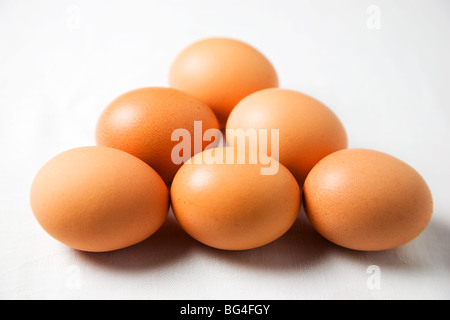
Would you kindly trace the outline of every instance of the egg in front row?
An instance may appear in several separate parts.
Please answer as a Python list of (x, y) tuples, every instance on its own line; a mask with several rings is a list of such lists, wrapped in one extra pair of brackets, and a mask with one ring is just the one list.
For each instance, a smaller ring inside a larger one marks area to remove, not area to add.
[(374, 150), (362, 149), (349, 149), (339, 151), (329, 155), (319, 162), (312, 170), (308, 176), (304, 185), (305, 210), (308, 218), (314, 227), (323, 237), (340, 246), (358, 251), (377, 251), (393, 249), (404, 245), (412, 241), (424, 231), (430, 222), (433, 212), (433, 200), (431, 192), (426, 182), (420, 174), (408, 164), (388, 154)]
[[(206, 150), (197, 154), (189, 161), (182, 166), (175, 176), (171, 188), (171, 199), (173, 211), (177, 220), (183, 229), (196, 240), (208, 246), (224, 250), (248, 250), (263, 246), (272, 242), (284, 235), (292, 227), (298, 216), (301, 203), (301, 193), (300, 188), (295, 178), (288, 169), (274, 159), (264, 158), (262, 154), (257, 156), (253, 162), (247, 150), (240, 150), (234, 147), (222, 147)], [(266, 175), (264, 171), (268, 162), (276, 162), (276, 169)]]
[(31, 186), (30, 201), (33, 212), (37, 220), (44, 230), (55, 239), (68, 246), (82, 251), (101, 252), (117, 250), (139, 243), (155, 233), (165, 221), (169, 210), (169, 194), (168, 189), (162, 178), (149, 166), (141, 160), (125, 152), (111, 148), (94, 146), (78, 148), (66, 151), (54, 157), (39, 170)]

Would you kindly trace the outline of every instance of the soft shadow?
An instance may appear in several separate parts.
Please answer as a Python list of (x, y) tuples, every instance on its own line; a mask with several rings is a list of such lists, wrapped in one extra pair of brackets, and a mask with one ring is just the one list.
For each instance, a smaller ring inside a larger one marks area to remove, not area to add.
[(176, 221), (173, 215), (172, 209), (170, 209), (168, 217), (165, 223), (157, 232), (147, 239), (142, 242), (130, 247), (110, 252), (100, 253), (86, 252), (74, 250), (80, 258), (99, 265), (106, 268), (122, 269), (126, 271), (136, 270), (135, 271), (155, 268), (159, 268), (167, 264), (174, 263), (181, 260), (188, 255), (190, 249), (196, 242), (184, 232)]
[(203, 246), (202, 250), (206, 255), (210, 255), (222, 260), (250, 267), (266, 269), (270, 270), (277, 269), (299, 269), (312, 267), (314, 264), (319, 263), (325, 259), (325, 256), (330, 247), (329, 242), (319, 235), (312, 227), (306, 217), (303, 210), (303, 208), (297, 220), (290, 230), (280, 238), (271, 243), (261, 247), (254, 249), (242, 251), (225, 251)]
[(180, 227), (171, 209), (167, 220), (158, 232), (146, 240), (128, 248), (106, 253), (92, 253), (73, 250), (80, 258), (99, 265), (105, 268), (112, 268), (127, 271), (149, 270), (162, 267), (168, 264), (179, 263), (191, 253), (204, 255), (206, 258), (211, 257), (217, 260), (257, 269), (278, 270), (299, 270), (311, 268), (318, 264), (325, 263), (330, 258), (337, 258), (364, 266), (376, 265), (385, 268), (400, 268), (405, 271), (429, 268), (435, 268), (450, 269), (450, 230), (448, 224), (442, 223), (437, 219), (432, 220), (427, 229), (417, 238), (405, 246), (391, 250), (372, 252), (357, 251), (341, 247), (330, 242), (317, 233), (308, 221), (302, 208), (297, 220), (290, 230), (276, 241), (259, 248), (243, 251), (229, 251), (212, 248), (193, 239)]
[(364, 252), (351, 250), (339, 247), (335, 245), (333, 250), (344, 258), (348, 259), (368, 265), (376, 265), (386, 268), (400, 268), (405, 271), (422, 269), (437, 268), (450, 269), (450, 248), (448, 245), (450, 242), (450, 229), (445, 223), (441, 223), (438, 218), (432, 220), (425, 231), (415, 239), (409, 243), (401, 247), (389, 250), (372, 252)]

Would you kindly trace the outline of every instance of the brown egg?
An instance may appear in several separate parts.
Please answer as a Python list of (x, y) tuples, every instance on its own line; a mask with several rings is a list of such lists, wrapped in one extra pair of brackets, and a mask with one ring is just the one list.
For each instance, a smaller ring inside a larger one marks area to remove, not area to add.
[(278, 87), (278, 79), (275, 69), (267, 58), (252, 46), (237, 40), (222, 38), (212, 38), (199, 41), (189, 46), (178, 55), (171, 67), (169, 81), (171, 86), (194, 95), (207, 104), (214, 110), (222, 128), (224, 128), (230, 112), (238, 102), (251, 93), (268, 88)]
[(316, 230), (331, 242), (350, 249), (365, 251), (375, 251), (391, 249), (401, 246), (411, 241), (424, 231), (430, 221), (433, 210), (432, 195), (426, 183), (419, 173), (405, 163), (389, 155), (377, 151), (361, 149), (350, 149), (333, 153), (321, 161), (311, 172), (307, 178), (304, 187), (305, 210), (309, 219)]
[(30, 196), (31, 206), (37, 220), (46, 232), (67, 246), (84, 251), (100, 252), (116, 250), (133, 245), (147, 238), (157, 231), (166, 219), (169, 207), (169, 194), (166, 184), (155, 171), (141, 160), (125, 152), (105, 147), (82, 147), (61, 153), (47, 162), (37, 174), (32, 184)]
[(196, 155), (179, 170), (174, 179), (171, 189), (171, 197), (173, 210), (176, 218), (184, 230), (194, 238), (206, 245), (223, 250), (244, 250), (251, 249), (265, 245), (277, 239), (290, 229), (294, 223), (299, 213), (301, 202), (301, 191), (295, 179), (287, 169), (276, 161), (271, 159), (273, 167), (278, 169), (266, 175), (263, 169), (267, 167), (260, 159), (255, 162), (250, 162), (248, 156), (245, 161), (241, 162), (233, 148), (223, 148), (209, 149)]
[[(268, 139), (268, 149), (279, 153), (278, 157), (271, 155), (276, 158), (292, 172), (301, 186), (310, 170), (324, 157), (333, 152), (347, 148), (347, 134), (340, 120), (329, 108), (317, 100), (309, 96), (295, 91), (283, 89), (267, 89), (252, 94), (241, 101), (231, 113), (227, 123), (227, 130), (237, 131), (238, 129), (262, 131), (279, 130), (279, 140)], [(235, 138), (230, 139), (230, 135), (227, 132), (227, 141), (230, 146), (236, 145)], [(239, 137), (239, 133), (234, 136)]]
[[(96, 132), (97, 145), (110, 147), (125, 151), (139, 158), (156, 170), (166, 183), (170, 183), (182, 163), (172, 161), (172, 150), (180, 141), (172, 139), (172, 135), (176, 129), (188, 130), (192, 152), (198, 149), (194, 145), (194, 136), (197, 134), (201, 136), (209, 129), (219, 129), (218, 121), (213, 112), (207, 105), (192, 96), (172, 88), (142, 88), (123, 94), (111, 103), (102, 114), (98, 122)], [(200, 140), (199, 152), (205, 149), (211, 142)], [(194, 130), (196, 120), (199, 124), (198, 129)]]

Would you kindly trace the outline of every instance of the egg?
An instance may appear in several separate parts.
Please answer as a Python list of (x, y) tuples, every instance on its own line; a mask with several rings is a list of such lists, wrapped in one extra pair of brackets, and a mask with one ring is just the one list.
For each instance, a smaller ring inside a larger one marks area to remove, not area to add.
[(425, 230), (431, 219), (433, 211), (433, 201), (431, 191), (422, 177), (417, 171), (404, 162), (388, 154), (373, 150), (363, 149), (348, 149), (331, 154), (318, 163), (307, 177), (304, 187), (305, 211), (312, 225), (323, 237), (340, 246), (351, 249), (363, 251), (378, 251), (391, 249), (402, 246), (412, 241)]
[[(172, 136), (176, 130), (185, 130), (188, 134), (185, 138), (190, 140), (189, 144), (192, 148), (187, 148), (191, 153), (203, 151), (211, 143), (202, 139), (203, 134), (210, 129), (219, 129), (218, 121), (214, 113), (209, 106), (192, 96), (173, 88), (150, 87), (138, 89), (125, 93), (110, 103), (101, 115), (98, 121), (96, 131), (96, 139), (97, 145), (118, 149), (129, 153), (141, 159), (154, 169), (168, 185), (181, 165), (182, 161), (172, 161), (172, 151), (182, 138)], [(195, 135), (200, 135), (200, 141), (198, 147), (193, 145)]]
[(36, 220), (48, 234), (60, 242), (72, 248), (83, 251), (100, 252), (118, 250), (139, 243), (153, 234), (159, 229), (166, 219), (169, 207), (169, 194), (167, 186), (158, 174), (149, 166), (139, 159), (125, 152), (110, 148), (93, 146), (72, 149), (59, 154), (51, 159), (39, 170), (32, 183), (30, 195), (30, 203)]
[[(250, 95), (239, 102), (230, 114), (226, 127), (227, 131), (232, 130), (235, 134), (231, 135), (227, 134), (227, 142), (230, 146), (234, 146), (237, 139), (249, 130), (261, 132), (265, 129), (268, 133), (278, 129), (278, 139), (268, 139), (267, 149), (278, 154), (276, 158), (292, 172), (301, 187), (310, 170), (323, 158), (331, 153), (348, 147), (348, 141), (346, 131), (341, 121), (333, 111), (315, 98), (296, 91), (278, 88), (274, 88), (259, 91)], [(263, 147), (267, 144), (263, 141)], [(257, 142), (258, 147), (262, 146)]]
[(206, 150), (194, 156), (191, 160), (185, 163), (176, 174), (170, 191), (173, 211), (178, 222), (185, 231), (196, 240), (208, 246), (223, 250), (250, 250), (273, 242), (289, 230), (298, 216), (301, 203), (301, 191), (295, 179), (289, 171), (275, 160), (271, 159), (277, 169), (267, 174), (263, 169), (267, 167), (266, 163), (261, 156), (254, 163), (247, 152), (242, 162), (237, 148), (220, 147)]
[(238, 40), (226, 38), (208, 38), (194, 43), (183, 50), (175, 59), (170, 67), (169, 82), (171, 87), (190, 93), (211, 107), (218, 118), (221, 128), (225, 128), (226, 121), (231, 111), (237, 103), (251, 93), (268, 88), (278, 87), (279, 83), (277, 74), (271, 62), (258, 50), (248, 44)]

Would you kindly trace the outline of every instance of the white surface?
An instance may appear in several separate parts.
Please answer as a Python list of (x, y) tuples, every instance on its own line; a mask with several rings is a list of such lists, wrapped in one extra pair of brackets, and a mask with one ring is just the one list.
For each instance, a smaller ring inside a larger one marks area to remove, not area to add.
[[(446, 0), (372, 0), (250, 1), (246, 0), (202, 1), (167, 0), (153, 1), (48, 1), (0, 0), (0, 298), (9, 299), (366, 299), (450, 299), (450, 205), (449, 201), (450, 113), (450, 2)], [(94, 144), (94, 127), (100, 112), (115, 97), (129, 90), (145, 86), (166, 86), (169, 67), (175, 55), (189, 43), (210, 36), (228, 36), (246, 41), (262, 51), (273, 63), (279, 74), (282, 87), (305, 92), (323, 101), (338, 114), (348, 130), (351, 147), (373, 148), (394, 155), (415, 167), (429, 183), (435, 199), (435, 213), (429, 228), (413, 242), (399, 249), (375, 253), (354, 252), (332, 245), (316, 234), (302, 218), (283, 238), (265, 247), (247, 252), (223, 252), (203, 246), (185, 235), (172, 218), (157, 234), (139, 245), (113, 253), (91, 254), (74, 251), (56, 242), (39, 227), (30, 210), (28, 198), (30, 184), (38, 169), (51, 157), (69, 148)], [(370, 275), (366, 272), (370, 265), (380, 266), (380, 289), (369, 289)], [(375, 13), (378, 7), (381, 14), (381, 29), (373, 29)]]

